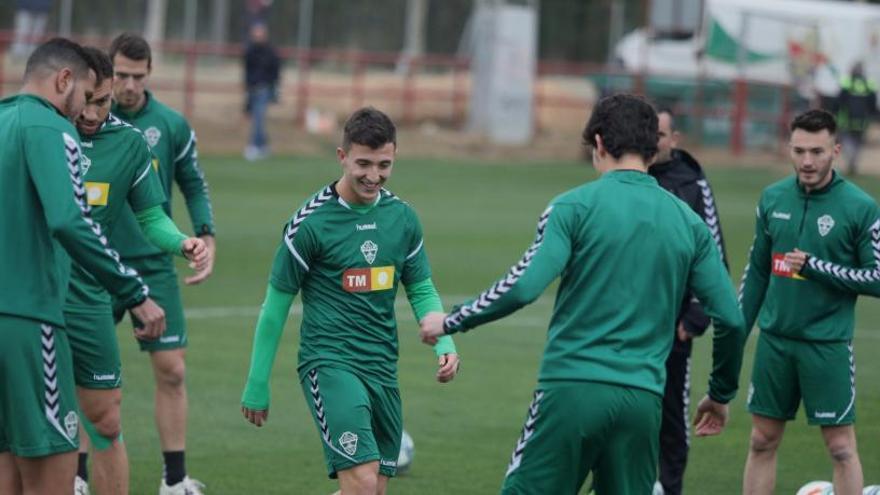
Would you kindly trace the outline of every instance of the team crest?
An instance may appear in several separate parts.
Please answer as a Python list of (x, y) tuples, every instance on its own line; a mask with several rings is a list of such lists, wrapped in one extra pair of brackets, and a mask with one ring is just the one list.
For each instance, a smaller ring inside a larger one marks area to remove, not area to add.
[(75, 438), (78, 432), (78, 417), (75, 411), (70, 411), (65, 417), (64, 424), (68, 437), (72, 439)]
[(161, 137), (162, 133), (158, 128), (154, 127), (148, 127), (143, 133), (146, 138), (148, 143), (151, 147), (155, 147), (158, 143)]
[(375, 260), (378, 250), (378, 246), (370, 240), (367, 240), (361, 245), (360, 250), (369, 264), (372, 264)]
[(357, 449), (357, 445), (358, 437), (356, 434), (347, 431), (342, 434), (338, 440), (344, 451), (350, 456), (355, 454)]
[(826, 214), (818, 218), (817, 223), (819, 232), (822, 237), (826, 236), (834, 226), (835, 224), (834, 220), (831, 216)]
[(92, 162), (91, 161), (85, 154), (81, 154), (80, 166), (82, 175), (84, 176), (88, 171), (90, 167)]

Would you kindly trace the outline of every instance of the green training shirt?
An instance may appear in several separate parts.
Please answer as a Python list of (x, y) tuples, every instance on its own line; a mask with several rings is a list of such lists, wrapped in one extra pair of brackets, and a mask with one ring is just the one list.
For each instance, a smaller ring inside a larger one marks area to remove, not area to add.
[[(88, 204), (91, 208), (92, 218), (100, 224), (105, 235), (111, 236), (117, 222), (126, 208), (137, 212), (164, 204), (166, 200), (157, 172), (153, 169), (150, 149), (140, 131), (122, 121), (111, 114), (98, 131), (93, 136), (81, 136), (82, 156), (81, 161)], [(73, 262), (70, 284), (66, 302), (66, 309), (76, 308), (82, 310), (91, 309), (98, 305), (110, 303), (110, 296), (98, 282), (80, 264)]]
[[(146, 92), (146, 103), (140, 110), (130, 115), (114, 104), (112, 113), (140, 130), (149, 144), (155, 157), (154, 166), (158, 172), (167, 200), (163, 207), (171, 218), (172, 183), (177, 182), (186, 202), (195, 235), (214, 234), (213, 215), (206, 181), (197, 160), (196, 135), (182, 115), (155, 99), (151, 92)], [(111, 240), (124, 258), (151, 256), (162, 252), (144, 237), (131, 210), (127, 208)]]
[(599, 179), (556, 197), (540, 217), (536, 239), (519, 262), (506, 275), (473, 300), (458, 306), (444, 320), (447, 333), (466, 330), (502, 317), (537, 299), (553, 280), (561, 276), (538, 380), (543, 385), (567, 381), (593, 381), (641, 388), (663, 396), (665, 381), (665, 362), (671, 348), (679, 306), (687, 288), (697, 297), (715, 324), (712, 371), (709, 393), (716, 401), (726, 402), (733, 398), (737, 387), (745, 334), (733, 287), (723, 264), (717, 246), (705, 223), (689, 206), (659, 186), (654, 178), (641, 171), (621, 170), (606, 173)]
[(136, 272), (120, 263), (118, 254), (110, 248), (100, 226), (91, 219), (86, 201), (86, 191), (81, 179), (79, 138), (73, 125), (45, 99), (32, 95), (19, 95), (0, 100), (0, 191), (0, 229), (9, 234), (0, 246), (0, 313), (29, 318), (64, 327), (62, 308), (67, 289), (70, 267), (67, 254), (94, 275), (108, 290), (128, 307), (144, 301), (148, 291)]
[[(824, 188), (807, 193), (799, 184), (795, 175), (770, 185), (764, 190), (758, 203), (755, 236), (740, 288), (740, 297), (746, 325), (749, 330), (756, 321), (761, 330), (783, 337), (812, 341), (841, 341), (853, 339), (854, 311), (857, 294), (862, 293), (880, 296), (880, 213), (876, 202), (859, 188), (835, 172), (833, 178)], [(807, 265), (798, 273), (793, 273), (783, 256), (796, 248), (810, 254)]]
[(394, 305), (399, 284), (410, 285), (431, 278), (431, 271), (423, 243), (421, 225), (413, 209), (387, 190), (382, 190), (374, 207), (366, 211), (353, 210), (336, 192), (335, 184), (331, 184), (307, 201), (293, 216), (286, 227), (272, 267), (270, 282), (277, 290), (294, 294), (301, 291), (303, 306), (298, 370), (301, 379), (313, 368), (323, 365), (347, 369), (383, 385), (396, 386), (398, 351), (397, 325)]

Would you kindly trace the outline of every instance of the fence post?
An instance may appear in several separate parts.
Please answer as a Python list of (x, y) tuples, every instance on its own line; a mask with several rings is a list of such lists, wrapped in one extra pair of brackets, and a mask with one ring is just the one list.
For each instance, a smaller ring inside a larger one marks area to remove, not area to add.
[(358, 51), (353, 57), (354, 69), (353, 67), (352, 86), (352, 98), (353, 108), (359, 108), (363, 107), (365, 98), (365, 75), (366, 69), (362, 54)]
[(414, 120), (415, 110), (415, 82), (414, 73), (422, 62), (421, 57), (412, 57), (405, 77), (403, 92), (402, 91), (403, 120), (405, 124), (412, 124)]
[(746, 81), (739, 77), (734, 84), (734, 96), (733, 107), (731, 110), (731, 150), (734, 155), (741, 155), (743, 151), (745, 138), (744, 133), (744, 128), (747, 110), (748, 87)]
[(196, 84), (195, 77), (195, 73), (198, 55), (193, 44), (188, 44), (186, 48), (186, 54), (184, 92), (184, 114), (187, 120), (192, 120), (193, 116), (195, 101), (195, 88)]
[(296, 50), (298, 54), (297, 59), (298, 70), (297, 85), (297, 102), (295, 120), (296, 126), (303, 127), (305, 123), (305, 116), (308, 105), (309, 94), (308, 81), (310, 66), (310, 50), (300, 47)]

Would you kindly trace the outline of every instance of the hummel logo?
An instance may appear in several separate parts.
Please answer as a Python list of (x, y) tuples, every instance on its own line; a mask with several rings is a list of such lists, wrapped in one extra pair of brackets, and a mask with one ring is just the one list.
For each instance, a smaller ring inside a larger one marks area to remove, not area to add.
[(368, 224), (357, 224), (356, 227), (357, 231), (374, 230), (378, 229), (375, 222), (372, 223)]
[(81, 144), (82, 147), (87, 148), (93, 148), (93, 142), (91, 141), (82, 141)]
[(777, 219), (786, 220), (790, 220), (791, 216), (791, 213), (785, 213), (775, 211), (771, 213), (771, 217)]
[(834, 412), (823, 412), (817, 411), (814, 413), (814, 417), (820, 419), (824, 418), (828, 418), (832, 419), (836, 417), (836, 413)]
[(117, 375), (113, 374), (94, 374), (93, 377), (94, 380), (99, 381), (115, 380)]

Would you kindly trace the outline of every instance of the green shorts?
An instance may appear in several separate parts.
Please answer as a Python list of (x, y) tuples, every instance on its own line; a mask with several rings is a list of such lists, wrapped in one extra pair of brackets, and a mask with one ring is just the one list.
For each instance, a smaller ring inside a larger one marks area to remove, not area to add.
[[(141, 351), (152, 352), (186, 347), (187, 343), (186, 323), (183, 311), (183, 306), (177, 276), (172, 257), (165, 254), (161, 255), (124, 259), (125, 263), (134, 268), (139, 272), (150, 290), (149, 296), (164, 310), (166, 319), (166, 332), (157, 340), (138, 340)], [(114, 301), (113, 315), (116, 322), (122, 321), (126, 309)], [(137, 327), (142, 324), (131, 314), (132, 325)]]
[(753, 414), (786, 421), (794, 419), (802, 397), (809, 425), (847, 425), (855, 423), (855, 367), (852, 343), (847, 341), (825, 342), (814, 342), (790, 339), (761, 331), (755, 354), (751, 383), (748, 394), (748, 411)]
[(78, 428), (79, 422), (69, 346), (66, 334), (55, 327), (29, 319), (0, 315), (0, 340), (3, 344), (0, 354), (0, 439), (0, 452), (7, 452), (20, 457), (41, 457), (76, 450), (78, 446)]
[(660, 396), (646, 390), (604, 383), (584, 382), (541, 383), (529, 407), (525, 423), (510, 460), (501, 494), (578, 494), (588, 474), (593, 473), (593, 487), (597, 495), (642, 495), (651, 493), (656, 477), (662, 400)]
[(64, 331), (69, 340), (73, 363), (74, 376), (76, 385), (89, 389), (113, 389), (122, 387), (121, 375), (122, 371), (120, 353), (111, 306), (107, 305), (90, 309), (65, 307), (64, 317), (67, 326)]
[(373, 384), (362, 379), (351, 371), (323, 366), (309, 371), (301, 384), (306, 400), (322, 440), (329, 478), (336, 478), (337, 472), (372, 461), (379, 461), (379, 474), (389, 477), (395, 476), (402, 434), (402, 417), (400, 396), (398, 388)]

